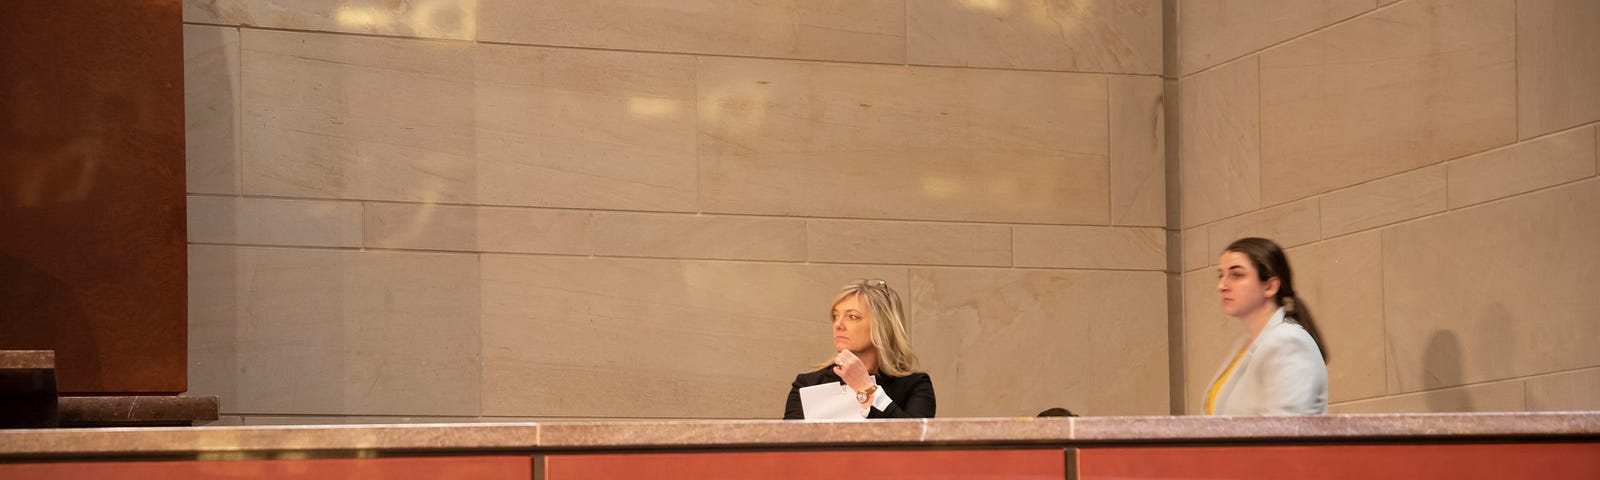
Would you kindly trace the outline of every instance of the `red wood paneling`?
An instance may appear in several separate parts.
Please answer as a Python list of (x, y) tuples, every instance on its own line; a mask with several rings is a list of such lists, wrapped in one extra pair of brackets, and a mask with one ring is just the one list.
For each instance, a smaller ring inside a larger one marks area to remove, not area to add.
[(1038, 449), (1034, 450), (1009, 450), (811, 451), (778, 452), (551, 455), (546, 457), (546, 480), (577, 480), (640, 479), (659, 480), (682, 479), (710, 480), (725, 479), (869, 479), (873, 480), (948, 479), (982, 478), (986, 480), (1065, 479), (1065, 457), (1062, 449)]
[(1111, 479), (1125, 480), (1183, 478), (1226, 479), (1490, 479), (1600, 479), (1600, 443), (1569, 443), (1559, 444), (1370, 445), (1350, 446), (1268, 446), (1127, 448), (1085, 448), (1077, 451), (1078, 478), (1082, 480)]
[(371, 479), (375, 480), (446, 479), (532, 480), (532, 458), (527, 456), (496, 456), (492, 457), (452, 457), (212, 461), (100, 462), (78, 463), (0, 464), (0, 478), (11, 480), (27, 480), (105, 478), (133, 480), (273, 478), (278, 479)]
[(186, 257), (184, 113), (181, 0), (0, 0), (0, 349), (55, 349), (59, 390), (64, 393), (180, 393), (186, 390)]

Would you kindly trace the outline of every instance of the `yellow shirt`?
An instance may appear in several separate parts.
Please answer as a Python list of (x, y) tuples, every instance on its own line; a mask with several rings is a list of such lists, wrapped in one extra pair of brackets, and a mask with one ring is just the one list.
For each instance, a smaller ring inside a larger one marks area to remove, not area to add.
[(1215, 402), (1223, 386), (1248, 349), (1248, 345), (1241, 349), (1211, 387), (1207, 396), (1204, 408), (1206, 415), (1214, 415)]

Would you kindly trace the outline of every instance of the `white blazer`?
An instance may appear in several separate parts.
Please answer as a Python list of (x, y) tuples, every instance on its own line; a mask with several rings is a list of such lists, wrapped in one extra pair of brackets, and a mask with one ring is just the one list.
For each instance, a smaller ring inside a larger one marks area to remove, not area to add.
[[(1327, 414), (1327, 370), (1319, 348), (1308, 332), (1298, 324), (1285, 321), (1285, 312), (1281, 307), (1269, 321), (1243, 356), (1220, 390), (1213, 406), (1215, 415), (1245, 416), (1258, 415), (1294, 415)], [(1240, 339), (1206, 387), (1208, 393), (1246, 339)]]

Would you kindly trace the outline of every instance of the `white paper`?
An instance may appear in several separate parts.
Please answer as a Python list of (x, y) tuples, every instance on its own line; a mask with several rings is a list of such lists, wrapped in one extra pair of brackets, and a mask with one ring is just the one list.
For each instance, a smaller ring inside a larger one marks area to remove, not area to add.
[(799, 390), (805, 419), (811, 420), (816, 419), (847, 420), (864, 421), (861, 404), (855, 400), (855, 391), (846, 384), (840, 383), (825, 383), (818, 385), (804, 387)]

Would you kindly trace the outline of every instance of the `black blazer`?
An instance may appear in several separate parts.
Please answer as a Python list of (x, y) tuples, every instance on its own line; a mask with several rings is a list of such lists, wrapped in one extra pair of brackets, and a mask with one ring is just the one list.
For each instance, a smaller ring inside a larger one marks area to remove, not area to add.
[[(876, 377), (881, 394), (886, 394), (892, 402), (886, 410), (880, 410), (875, 407), (868, 413), (868, 418), (932, 418), (935, 414), (935, 395), (930, 376), (925, 373), (914, 373), (903, 377), (891, 377), (881, 374)], [(799, 392), (800, 388), (829, 383), (842, 383), (841, 378), (832, 371), (832, 366), (827, 366), (817, 371), (797, 375), (788, 397), (784, 419), (804, 419), (801, 396)]]

